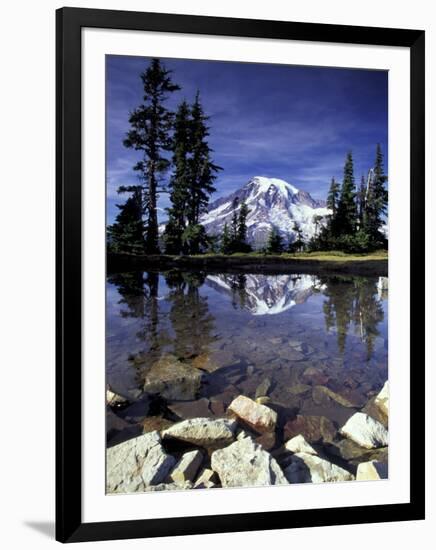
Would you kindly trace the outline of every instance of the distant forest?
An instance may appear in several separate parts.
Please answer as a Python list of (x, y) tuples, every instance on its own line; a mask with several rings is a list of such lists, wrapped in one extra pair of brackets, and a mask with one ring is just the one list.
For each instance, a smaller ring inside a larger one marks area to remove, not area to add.
[[(208, 117), (204, 112), (199, 90), (191, 104), (183, 99), (174, 113), (166, 107), (169, 96), (181, 89), (172, 79), (172, 75), (159, 59), (154, 59), (140, 76), (143, 92), (143, 101), (129, 115), (130, 127), (123, 141), (124, 146), (140, 153), (140, 159), (132, 168), (138, 175), (138, 184), (118, 187), (118, 194), (128, 196), (123, 203), (116, 205), (119, 211), (113, 224), (107, 228), (108, 252), (138, 255), (164, 253), (173, 255), (211, 253), (233, 254), (252, 252), (247, 240), (246, 222), (249, 211), (245, 203), (240, 204), (229, 225), (225, 224), (222, 236), (208, 236), (199, 219), (207, 210), (217, 174), (222, 168), (213, 162), (213, 152), (208, 143), (209, 130)], [(358, 189), (355, 182), (352, 152), (346, 155), (342, 183), (332, 179), (327, 198), (327, 206), (332, 214), (328, 216), (314, 216), (315, 236), (308, 242), (304, 242), (298, 222), (294, 224), (294, 235), (287, 240), (273, 227), (263, 253), (278, 254), (286, 252), (337, 250), (347, 252), (368, 252), (387, 247), (387, 239), (383, 232), (387, 214), (388, 196), (381, 147), (377, 144), (374, 165), (366, 179), (363, 175)], [(159, 235), (157, 200), (160, 193), (169, 193), (170, 205), (167, 209), (167, 220), (163, 234)]]

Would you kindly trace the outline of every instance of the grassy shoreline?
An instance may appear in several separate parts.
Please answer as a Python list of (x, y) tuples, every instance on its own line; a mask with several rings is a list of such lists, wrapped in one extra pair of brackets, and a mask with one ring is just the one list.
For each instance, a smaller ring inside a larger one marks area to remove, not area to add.
[(156, 255), (148, 256), (135, 256), (123, 254), (108, 254), (107, 265), (108, 273), (144, 269), (155, 269), (164, 270), (178, 268), (182, 269), (205, 270), (213, 272), (245, 272), (274, 274), (279, 273), (306, 273), (317, 274), (328, 273), (349, 274), (367, 276), (388, 276), (388, 255), (386, 251), (379, 251), (369, 254), (348, 254), (328, 251), (330, 252), (304, 252), (292, 254), (285, 253), (280, 255), (267, 255), (259, 253), (235, 254), (227, 256), (219, 254), (210, 254), (187, 256)]

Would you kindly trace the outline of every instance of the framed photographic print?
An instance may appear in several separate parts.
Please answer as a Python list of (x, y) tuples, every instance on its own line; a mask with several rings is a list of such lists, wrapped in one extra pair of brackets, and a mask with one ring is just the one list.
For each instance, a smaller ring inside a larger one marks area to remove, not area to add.
[(424, 519), (424, 116), (424, 31), (65, 8), (57, 11), (57, 539), (64, 542)]

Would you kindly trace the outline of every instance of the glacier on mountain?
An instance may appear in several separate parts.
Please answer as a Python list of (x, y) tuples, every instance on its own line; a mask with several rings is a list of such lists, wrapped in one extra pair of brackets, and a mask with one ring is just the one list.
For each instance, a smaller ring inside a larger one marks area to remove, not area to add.
[(210, 204), (208, 211), (201, 217), (200, 221), (210, 235), (221, 235), (225, 224), (230, 226), (235, 209), (238, 212), (242, 201), (247, 204), (249, 211), (247, 219), (247, 240), (255, 248), (262, 248), (266, 243), (270, 232), (273, 227), (287, 240), (293, 241), (295, 237), (294, 222), (299, 224), (303, 234), (303, 239), (307, 241), (316, 234), (316, 226), (314, 215), (324, 218), (332, 212), (326, 208), (324, 201), (313, 199), (310, 194), (281, 179), (256, 176), (250, 180), (241, 188), (230, 195), (219, 199)]

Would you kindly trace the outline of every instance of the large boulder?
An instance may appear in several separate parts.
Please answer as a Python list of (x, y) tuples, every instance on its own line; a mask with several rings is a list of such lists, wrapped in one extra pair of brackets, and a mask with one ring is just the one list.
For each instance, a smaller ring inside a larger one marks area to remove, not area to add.
[(311, 482), (315, 483), (330, 482), (349, 481), (354, 480), (354, 476), (346, 470), (330, 462), (315, 455), (303, 452), (299, 452), (294, 455), (290, 464), (285, 470), (285, 475), (290, 483), (304, 483)]
[(202, 374), (200, 370), (180, 361), (174, 356), (170, 354), (166, 354), (151, 366), (150, 370), (146, 373), (143, 388), (145, 392), (150, 393), (158, 394), (169, 400), (194, 400), (200, 388), (202, 378)]
[(371, 480), (388, 479), (388, 467), (387, 463), (372, 460), (367, 462), (360, 463), (357, 468), (356, 481)]
[(287, 421), (283, 431), (285, 440), (290, 439), (298, 435), (302, 435), (308, 443), (315, 443), (320, 442), (329, 443), (333, 441), (337, 431), (335, 426), (331, 420), (323, 416), (298, 415), (293, 419)]
[(369, 449), (383, 447), (388, 445), (388, 432), (384, 426), (381, 423), (362, 412), (359, 412), (350, 417), (340, 431), (341, 434), (349, 438), (362, 447)]
[(288, 483), (279, 465), (273, 457), (259, 445), (254, 442), (251, 438), (245, 438), (235, 442), (227, 447), (213, 452), (211, 458), (211, 467), (218, 475), (223, 487), (264, 486), (269, 485), (286, 484)]
[(389, 385), (388, 381), (386, 381), (382, 389), (376, 397), (374, 401), (375, 405), (380, 409), (383, 414), (387, 417), (389, 416)]
[(161, 444), (161, 439), (158, 432), (150, 432), (107, 449), (107, 473), (106, 480), (108, 493), (127, 493), (143, 491), (150, 485), (156, 485), (163, 482), (176, 462), (175, 458), (165, 452)]
[(262, 433), (274, 431), (277, 423), (277, 413), (268, 407), (260, 404), (245, 396), (240, 395), (232, 401), (228, 408), (228, 411), (234, 414), (252, 429), (259, 433)]
[(236, 428), (236, 424), (235, 420), (225, 419), (194, 418), (182, 421), (173, 425), (162, 433), (164, 439), (175, 439), (203, 447), (219, 448), (229, 444), (234, 440), (234, 435)]

